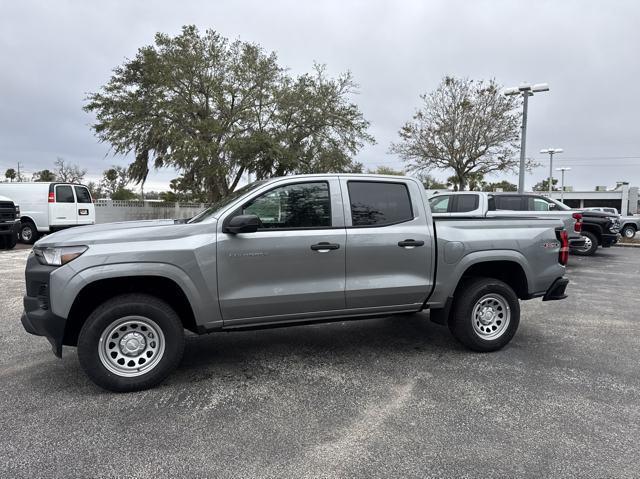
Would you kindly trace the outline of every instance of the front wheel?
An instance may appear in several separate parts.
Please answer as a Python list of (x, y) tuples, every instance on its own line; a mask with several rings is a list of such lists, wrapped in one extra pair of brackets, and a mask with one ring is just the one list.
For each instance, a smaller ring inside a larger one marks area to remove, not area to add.
[(584, 238), (585, 242), (584, 246), (577, 248), (573, 249), (574, 254), (582, 256), (589, 256), (594, 255), (598, 247), (598, 241), (596, 236), (592, 232), (584, 231), (581, 233)]
[(630, 239), (634, 238), (635, 234), (636, 234), (636, 230), (633, 226), (627, 225), (622, 229), (621, 234), (624, 237)]
[(81, 366), (93, 382), (105, 389), (117, 392), (137, 391), (151, 388), (164, 380), (179, 363), (182, 357), (184, 346), (184, 331), (181, 321), (171, 307), (159, 299), (152, 296), (136, 294), (115, 297), (99, 306), (88, 318), (82, 328), (78, 340), (78, 355)]
[(21, 242), (28, 244), (33, 244), (39, 238), (39, 234), (36, 227), (34, 223), (30, 221), (23, 221), (19, 233), (19, 238)]
[(520, 316), (520, 310), (518, 298), (512, 288), (502, 281), (491, 278), (472, 278), (464, 282), (457, 291), (457, 296), (454, 300), (452, 313), (448, 323), (449, 328), (455, 338), (467, 347), (475, 351), (484, 352), (499, 350), (511, 340), (518, 328)]

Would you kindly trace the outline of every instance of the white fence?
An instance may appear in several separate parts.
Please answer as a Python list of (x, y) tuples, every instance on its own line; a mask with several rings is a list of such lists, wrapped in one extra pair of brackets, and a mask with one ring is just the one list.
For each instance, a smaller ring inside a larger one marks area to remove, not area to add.
[(129, 201), (107, 200), (100, 200), (95, 203), (96, 215), (96, 224), (123, 221), (143, 220), (156, 219), (181, 219), (193, 217), (207, 207), (207, 204), (193, 203), (170, 203), (147, 201)]

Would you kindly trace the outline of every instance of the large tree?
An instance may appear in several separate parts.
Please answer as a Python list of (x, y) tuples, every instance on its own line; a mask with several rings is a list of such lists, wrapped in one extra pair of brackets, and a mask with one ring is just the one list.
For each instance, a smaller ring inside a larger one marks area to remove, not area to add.
[(495, 81), (482, 81), (445, 77), (436, 90), (421, 96), (422, 104), (412, 118), (399, 130), (400, 141), (391, 145), (391, 152), (401, 155), (410, 170), (423, 171), (438, 169), (453, 172), (454, 182), (459, 189), (464, 189), (472, 179), (497, 171), (512, 171), (518, 165), (515, 155), (518, 145), (521, 116), (516, 99), (502, 95)]
[(314, 72), (295, 78), (279, 65), (275, 53), (267, 53), (259, 45), (238, 41), (231, 42), (211, 29), (201, 34), (195, 26), (185, 26), (176, 38), (158, 32), (154, 44), (141, 48), (133, 59), (116, 68), (109, 82), (98, 92), (89, 95), (85, 110), (96, 114), (93, 130), (100, 140), (110, 144), (116, 154), (132, 154), (135, 159), (128, 170), (135, 182), (145, 181), (150, 168), (169, 166), (176, 168), (188, 183), (212, 201), (234, 190), (246, 172), (253, 172), (257, 178), (293, 173), (354, 171), (361, 167), (351, 159), (364, 143), (374, 141), (367, 132), (368, 124), (355, 104), (349, 100), (357, 87), (349, 73), (329, 79), (323, 67), (316, 66)]
[(5, 171), (5, 178), (12, 182), (17, 178), (17, 174), (15, 169), (11, 168), (10, 168)]

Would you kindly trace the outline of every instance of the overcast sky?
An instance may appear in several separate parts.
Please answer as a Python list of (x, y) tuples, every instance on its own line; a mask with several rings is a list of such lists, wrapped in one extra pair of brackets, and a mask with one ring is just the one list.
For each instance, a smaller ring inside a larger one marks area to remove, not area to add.
[[(126, 158), (110, 156), (108, 146), (97, 142), (88, 126), (93, 118), (81, 110), (86, 93), (95, 91), (109, 79), (112, 69), (134, 55), (139, 47), (152, 43), (156, 31), (177, 34), (183, 24), (196, 24), (200, 29), (213, 28), (229, 38), (260, 43), (265, 49), (277, 52), (281, 64), (297, 74), (311, 70), (314, 61), (327, 64), (332, 75), (351, 69), (361, 89), (355, 100), (370, 123), (377, 145), (362, 149), (357, 159), (372, 168), (381, 165), (402, 168), (402, 161), (387, 152), (390, 142), (397, 140), (397, 131), (418, 106), (419, 94), (433, 90), (445, 74), (481, 79), (493, 78), (506, 87), (523, 82), (548, 82), (551, 90), (530, 99), (527, 157), (540, 158), (545, 165), (526, 177), (528, 188), (548, 174), (548, 160), (538, 153), (542, 147), (563, 147), (553, 166), (571, 166), (566, 183), (577, 189), (592, 189), (597, 185), (614, 185), (619, 179), (640, 185), (640, 95), (636, 89), (640, 74), (640, 2), (636, 1), (379, 1), (99, 1), (48, 1), (0, 0), (0, 173), (20, 162), (27, 173), (51, 167), (57, 156), (82, 165), (94, 179), (111, 164), (127, 164)], [(169, 180), (178, 175), (172, 171), (152, 173), (147, 189), (166, 189)], [(512, 174), (505, 177), (517, 183)]]

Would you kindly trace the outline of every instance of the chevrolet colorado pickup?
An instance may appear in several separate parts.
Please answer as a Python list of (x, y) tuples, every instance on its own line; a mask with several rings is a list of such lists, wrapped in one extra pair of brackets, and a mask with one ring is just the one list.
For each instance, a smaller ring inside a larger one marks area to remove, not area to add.
[(367, 175), (326, 174), (275, 178), (249, 184), (185, 223), (163, 220), (85, 226), (55, 233), (37, 241), (27, 262), (23, 325), (28, 332), (48, 337), (57, 356), (61, 356), (63, 345), (77, 346), (79, 362), (90, 378), (101, 387), (115, 391), (141, 390), (159, 384), (178, 364), (183, 353), (185, 328), (197, 334), (417, 312), (429, 308), (431, 320), (446, 325), (461, 343), (474, 351), (494, 351), (506, 345), (515, 334), (520, 318), (519, 301), (539, 297), (550, 301), (564, 298), (568, 281), (564, 276), (568, 252), (567, 236), (559, 220), (527, 218), (451, 219), (433, 222), (423, 186), (413, 178)]

